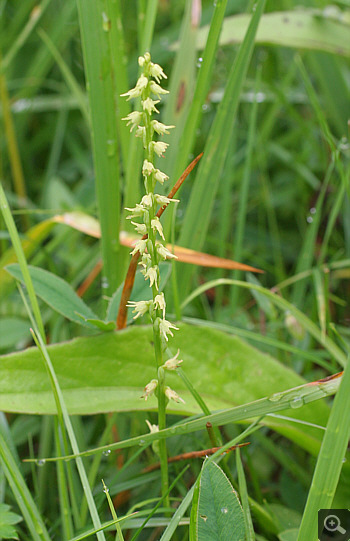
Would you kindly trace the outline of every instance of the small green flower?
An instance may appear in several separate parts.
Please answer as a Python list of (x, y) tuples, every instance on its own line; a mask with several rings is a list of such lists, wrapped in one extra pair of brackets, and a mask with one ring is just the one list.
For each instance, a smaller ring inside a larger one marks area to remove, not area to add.
[(146, 245), (146, 240), (140, 239), (135, 244), (134, 249), (129, 253), (132, 255), (133, 255), (138, 252), (140, 252), (141, 255), (145, 252), (147, 244)]
[(180, 402), (185, 403), (185, 401), (173, 390), (169, 387), (167, 386), (165, 389), (165, 393), (166, 397), (170, 400), (172, 400), (178, 403)]
[(167, 130), (174, 128), (176, 126), (170, 125), (166, 125), (156, 120), (152, 120), (151, 124), (154, 130), (155, 131), (160, 135), (168, 134), (171, 133)]
[(163, 368), (164, 368), (170, 371), (174, 370), (179, 367), (179, 366), (183, 361), (184, 360), (179, 360), (178, 358), (180, 350), (178, 348), (178, 350), (175, 356), (169, 359), (164, 363)]
[(157, 217), (151, 220), (151, 229), (152, 227), (153, 231), (157, 231), (160, 236), (164, 241), (165, 239), (161, 222), (160, 221)]
[(159, 326), (160, 332), (163, 337), (167, 342), (168, 340), (168, 334), (173, 337), (174, 336), (171, 330), (171, 329), (178, 330), (179, 330), (176, 326), (170, 323), (170, 322), (163, 318), (159, 322)]
[(145, 399), (147, 402), (148, 397), (152, 395), (156, 389), (158, 384), (158, 380), (154, 379), (152, 379), (151, 382), (146, 385), (144, 389), (144, 394), (140, 397)]
[(156, 142), (152, 141), (150, 143), (150, 149), (151, 149), (160, 157), (162, 157), (166, 150), (169, 145), (170, 144), (160, 141)]
[(164, 294), (162, 291), (161, 293), (155, 296), (154, 300), (154, 304), (155, 308), (160, 309), (163, 313), (163, 320), (165, 317), (165, 313), (166, 305), (165, 301)]
[(142, 113), (138, 111), (134, 111), (130, 113), (129, 113), (126, 118), (121, 119), (127, 121), (127, 126), (131, 125), (130, 133), (131, 131), (141, 123), (142, 119)]
[(177, 260), (177, 256), (169, 251), (162, 243), (156, 242), (156, 248), (157, 252), (161, 258), (162, 259), (164, 260), (173, 258)]
[(136, 314), (133, 318), (133, 319), (137, 319), (138, 317), (142, 316), (149, 311), (150, 306), (152, 305), (152, 301), (128, 301), (127, 306), (131, 308), (134, 308), (133, 313), (137, 313)]

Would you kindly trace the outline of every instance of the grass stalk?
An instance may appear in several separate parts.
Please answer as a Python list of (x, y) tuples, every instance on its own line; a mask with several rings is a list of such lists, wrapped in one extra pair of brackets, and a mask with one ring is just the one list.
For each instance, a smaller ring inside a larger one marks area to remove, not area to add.
[(350, 435), (350, 361), (348, 360), (341, 382), (333, 403), (331, 413), (327, 425), (320, 452), (318, 456), (313, 478), (298, 535), (298, 541), (317, 538), (317, 515), (319, 509), (331, 509), (333, 500), (338, 483)]
[[(204, 152), (204, 156), (199, 166), (187, 208), (179, 241), (179, 245), (198, 250), (202, 248), (207, 232), (215, 196), (228, 151), (242, 87), (248, 69), (254, 46), (254, 41), (259, 22), (265, 6), (265, 0), (261, 0), (257, 3), (246, 34), (231, 69), (223, 98), (220, 104), (213, 124), (210, 131)], [(191, 277), (193, 270), (188, 267), (183, 269), (182, 276), (182, 288), (183, 296), (188, 293)]]
[[(248, 202), (249, 186), (252, 168), (253, 152), (256, 135), (257, 116), (258, 106), (257, 95), (261, 82), (261, 67), (257, 74), (254, 89), (254, 93), (255, 95), (250, 115), (248, 132), (246, 157), (242, 181), (239, 194), (239, 204), (237, 218), (233, 253), (236, 261), (241, 261), (242, 259), (243, 244), (245, 228), (247, 217), (247, 208)], [(230, 303), (232, 312), (235, 313), (237, 306), (239, 288), (232, 288)], [(233, 279), (239, 279), (241, 272), (237, 270), (233, 272)]]
[[(24, 175), (16, 135), (8, 92), (5, 73), (1, 70), (2, 62), (0, 53), (0, 101), (2, 106), (2, 110), (4, 122), (4, 129), (6, 137), (14, 187), (16, 193), (21, 204), (25, 204), (27, 197)], [(29, 223), (28, 216), (25, 214), (22, 215), (22, 222), (24, 227), (28, 229)]]
[(101, 230), (101, 244), (103, 263), (103, 273), (102, 286), (105, 294), (112, 295), (123, 278), (123, 270), (119, 264), (118, 255), (120, 250), (119, 235), (120, 192), (119, 181), (120, 172), (119, 165), (118, 136), (114, 110), (116, 106), (114, 95), (115, 91), (115, 86), (109, 38), (110, 26), (110, 15), (106, 11), (105, 3), (101, 0), (91, 3), (87, 3), (82, 0), (77, 0), (81, 35), (90, 108), (93, 152), (95, 168), (95, 180)]

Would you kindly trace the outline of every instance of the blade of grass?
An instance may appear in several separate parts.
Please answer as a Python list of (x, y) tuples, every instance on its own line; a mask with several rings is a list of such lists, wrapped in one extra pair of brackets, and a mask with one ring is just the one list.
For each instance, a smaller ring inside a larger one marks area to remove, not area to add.
[(194, 145), (197, 130), (202, 113), (202, 106), (205, 101), (210, 83), (214, 65), (215, 56), (217, 51), (219, 38), (226, 8), (227, 0), (219, 0), (215, 3), (215, 7), (204, 51), (202, 55), (202, 60), (191, 105), (183, 132), (180, 140), (176, 163), (176, 167), (173, 173), (174, 178), (178, 178), (186, 166), (188, 155), (192, 150)]
[(22, 48), (24, 44), (40, 20), (51, 0), (43, 0), (39, 5), (34, 7), (31, 12), (28, 20), (22, 31), (20, 32), (5, 56), (1, 65), (0, 71), (5, 71), (8, 67), (16, 55), (18, 51)]
[(318, 317), (322, 335), (323, 339), (325, 338), (326, 334), (327, 310), (327, 306), (325, 297), (325, 293), (323, 277), (319, 269), (313, 269), (313, 278), (316, 296)]
[(195, 290), (184, 300), (181, 307), (184, 307), (196, 297), (206, 290), (219, 284), (236, 285), (240, 287), (254, 290), (268, 297), (272, 302), (283, 310), (291, 312), (305, 329), (319, 342), (326, 348), (329, 352), (339, 363), (343, 368), (346, 364), (346, 358), (342, 351), (338, 347), (329, 337), (323, 337), (322, 332), (308, 317), (291, 303), (267, 289), (257, 285), (240, 281), (227, 279), (221, 279), (208, 282), (199, 287)]
[[(257, 93), (261, 84), (261, 66), (257, 73), (254, 89), (254, 94), (255, 96), (251, 110), (249, 121), (246, 156), (245, 163), (241, 185), (238, 198), (239, 203), (238, 210), (233, 251), (236, 260), (240, 261), (242, 257), (243, 241), (247, 216), (247, 209), (249, 188), (252, 166), (253, 151), (256, 137), (257, 117), (258, 106)], [(230, 302), (231, 309), (234, 314), (236, 310), (238, 299), (238, 288), (232, 288)], [(233, 279), (239, 279), (241, 272), (237, 270), (233, 272)]]
[[(44, 360), (51, 383), (57, 410), (58, 421), (60, 425), (64, 448), (65, 450), (68, 448), (65, 428), (67, 431), (72, 449), (75, 454), (79, 454), (79, 450), (71, 421), (69, 417), (60, 386), (45, 344), (44, 340), (39, 331), (23, 292), (20, 290), (21, 296), (33, 326), (32, 333), (33, 338)], [(87, 499), (90, 513), (95, 529), (101, 528), (101, 525), (97, 510), (82, 460), (78, 457), (76, 463), (86, 499)], [(97, 534), (98, 541), (106, 541), (103, 532)]]
[[(6, 138), (13, 181), (15, 192), (20, 200), (24, 203), (26, 200), (26, 189), (24, 176), (20, 154), (12, 114), (10, 102), (5, 75), (6, 74), (0, 71), (0, 99), (4, 123), (4, 130)], [(28, 228), (29, 224), (28, 216), (24, 213), (22, 216), (23, 227)], [(2, 65), (1, 56), (0, 52), (0, 70)]]
[(88, 110), (86, 102), (86, 98), (81, 88), (69, 67), (55, 45), (47, 34), (43, 29), (39, 28), (37, 32), (40, 37), (47, 47), (51, 53), (57, 64), (68, 87), (71, 91), (72, 95), (76, 98), (79, 108), (88, 126), (90, 123), (90, 119)]
[(0, 431), (0, 463), (16, 500), (27, 525), (33, 541), (49, 541), (51, 540), (43, 520), (38, 510), (35, 502), (26, 484), (22, 474), (2, 433)]
[(108, 11), (110, 15), (110, 23), (111, 23), (109, 35), (112, 61), (115, 75), (116, 98), (116, 113), (118, 134), (120, 142), (123, 163), (126, 167), (130, 141), (130, 132), (125, 122), (122, 122), (122, 118), (125, 118), (131, 111), (131, 102), (120, 98), (120, 94), (127, 92), (129, 88), (127, 69), (127, 58), (125, 50), (125, 42), (124, 37), (121, 4), (120, 0), (107, 0), (108, 4)]
[[(130, 140), (128, 160), (125, 162), (126, 170), (126, 175), (123, 206), (131, 208), (141, 200), (140, 177), (143, 150), (139, 140), (134, 137)], [(150, 50), (153, 36), (158, 0), (149, 0), (146, 5), (144, 2), (139, 2), (138, 9), (138, 23), (139, 33), (138, 37), (139, 45), (139, 54), (141, 55)], [(122, 227), (127, 231), (131, 231), (132, 225), (126, 218), (126, 213), (124, 210), (123, 214)], [(140, 110), (140, 101), (138, 98), (135, 102), (135, 110)], [(124, 250), (125, 257), (127, 257), (127, 252)]]
[(45, 339), (45, 333), (41, 315), (32, 282), (30, 276), (26, 259), (16, 226), (11, 213), (2, 185), (0, 183), (0, 208), (2, 212), (4, 220), (10, 236), (24, 280), (35, 318), (41, 336)]
[[(197, 430), (205, 429), (208, 422), (215, 426), (223, 425), (234, 422), (237, 422), (256, 417), (262, 417), (269, 413), (274, 413), (294, 407), (296, 403), (301, 406), (334, 394), (337, 390), (342, 377), (340, 373), (336, 375), (278, 393), (268, 397), (246, 404), (214, 413), (208, 416), (204, 416), (161, 430), (158, 432), (145, 434), (98, 448), (93, 449), (63, 457), (46, 458), (46, 462), (53, 462), (59, 460), (67, 460), (85, 456), (90, 456), (96, 453), (101, 453), (106, 450), (111, 450), (123, 449), (139, 445), (147, 445), (155, 440), (162, 439), (177, 435), (191, 433)], [(27, 459), (27, 463), (33, 460)]]
[[(68, 491), (68, 486), (66, 477), (65, 472), (64, 463), (58, 462), (56, 465), (57, 474), (58, 494), (59, 503), (61, 518), (62, 537), (65, 539), (68, 539), (74, 535), (72, 518), (70, 505)], [(55, 435), (56, 453), (58, 456), (62, 455), (61, 448), (61, 444), (59, 434), (59, 426), (56, 418), (55, 420)]]
[(238, 476), (239, 487), (239, 491), (244, 514), (245, 527), (246, 541), (255, 541), (255, 535), (251, 515), (249, 506), (249, 502), (246, 481), (239, 447), (236, 450), (236, 464)]
[(298, 535), (298, 541), (317, 538), (317, 518), (319, 509), (331, 509), (332, 503), (339, 479), (343, 464), (344, 457), (350, 436), (350, 359), (348, 359), (340, 385), (334, 400), (331, 412), (316, 465), (313, 478)]
[(333, 367), (332, 364), (325, 360), (319, 355), (302, 349), (268, 336), (262, 335), (258, 332), (250, 331), (229, 325), (201, 319), (188, 317), (183, 317), (181, 321), (197, 325), (221, 330), (225, 332), (239, 336), (264, 344), (272, 346), (277, 350), (284, 350), (311, 361), (326, 369), (327, 371), (331, 372)]
[(120, 249), (119, 238), (120, 189), (119, 184), (119, 157), (115, 116), (115, 109), (116, 105), (114, 97), (115, 88), (109, 39), (110, 16), (105, 12), (106, 6), (102, 0), (86, 4), (83, 0), (77, 0), (80, 28), (91, 117), (92, 142), (95, 168), (95, 179), (101, 229), (101, 244), (103, 263), (103, 278), (102, 285), (106, 294), (111, 295), (117, 288), (122, 279), (122, 271), (118, 258), (118, 253)]
[[(244, 40), (238, 52), (230, 72), (223, 99), (220, 104), (213, 124), (209, 134), (204, 153), (204, 157), (201, 161), (185, 215), (179, 242), (183, 246), (200, 250), (203, 245), (206, 235), (216, 192), (227, 154), (239, 101), (242, 86), (248, 69), (254, 46), (254, 41), (259, 22), (265, 5), (265, 0), (260, 0), (255, 6), (255, 10), (252, 16), (251, 21)], [(193, 269), (184, 268), (181, 278), (183, 296), (187, 293)]]

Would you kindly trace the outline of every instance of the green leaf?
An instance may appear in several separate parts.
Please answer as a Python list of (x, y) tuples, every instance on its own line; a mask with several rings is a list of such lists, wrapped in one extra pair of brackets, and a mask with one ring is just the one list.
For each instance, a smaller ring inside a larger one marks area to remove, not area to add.
[[(144, 386), (155, 377), (155, 367), (152, 326), (132, 326), (124, 330), (101, 335), (77, 338), (68, 342), (49, 346), (48, 350), (70, 414), (89, 414), (114, 411), (157, 410), (157, 399), (151, 396), (147, 402), (140, 399)], [(181, 331), (176, 334), (176, 347), (180, 348), (184, 371), (211, 411), (249, 403), (256, 400), (304, 383), (303, 379), (271, 357), (262, 353), (238, 338), (216, 330), (180, 324)], [(24, 351), (0, 356), (0, 410), (39, 414), (55, 414), (56, 408), (48, 376), (39, 351), (34, 347)], [(321, 438), (321, 430), (272, 417), (265, 417), (264, 422), (315, 454), (319, 449)], [(175, 413), (189, 415), (201, 413), (200, 408), (182, 380), (174, 373), (168, 373), (166, 382), (185, 400), (185, 404), (169, 403), (168, 410)], [(330, 409), (324, 402), (318, 402), (296, 409), (288, 410), (288, 416), (321, 425), (325, 424)]]
[(23, 319), (15, 317), (2, 317), (0, 321), (0, 350), (10, 348), (15, 348), (20, 340), (23, 340), (25, 337), (29, 337), (29, 325), (28, 320)]
[[(317, 50), (346, 56), (350, 56), (349, 24), (344, 21), (337, 20), (325, 17), (320, 10), (312, 9), (298, 9), (298, 10), (269, 13), (262, 16), (255, 40), (257, 43), (283, 46), (301, 49)], [(250, 15), (243, 14), (227, 17), (224, 22), (219, 44), (224, 45), (242, 42), (250, 20)], [(208, 31), (208, 26), (204, 26), (198, 33), (197, 47), (200, 51), (205, 47)]]
[[(30, 274), (36, 294), (46, 303), (65, 317), (70, 320), (85, 326), (93, 327), (93, 325), (84, 320), (92, 319), (93, 320), (99, 319), (96, 315), (73, 290), (70, 285), (61, 278), (45, 270), (32, 266), (28, 266)], [(10, 264), (5, 269), (14, 277), (23, 283), (23, 277), (20, 268), (18, 264)]]
[(18, 539), (18, 536), (16, 530), (13, 526), (22, 520), (21, 516), (10, 511), (10, 506), (2, 503), (0, 503), (0, 538), (7, 539)]
[(218, 465), (214, 462), (204, 462), (200, 476), (195, 491), (191, 515), (190, 532), (190, 541), (237, 541), (243, 541), (245, 538), (245, 531), (243, 511), (237, 495), (227, 477)]
[[(29, 230), (26, 233), (24, 237), (21, 241), (23, 251), (27, 259), (31, 257), (49, 235), (55, 224), (54, 220), (48, 219), (34, 226)], [(11, 291), (11, 287), (13, 284), (13, 277), (6, 272), (4, 268), (7, 265), (17, 262), (17, 257), (14, 248), (12, 247), (5, 251), (5, 252), (0, 259), (0, 299), (6, 295)]]

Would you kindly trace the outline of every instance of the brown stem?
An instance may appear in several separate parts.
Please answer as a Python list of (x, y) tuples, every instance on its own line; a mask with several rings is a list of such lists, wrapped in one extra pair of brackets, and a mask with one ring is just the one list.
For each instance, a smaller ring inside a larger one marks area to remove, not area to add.
[[(178, 462), (179, 461), (205, 457), (213, 454), (217, 451), (221, 449), (221, 447), (215, 447), (200, 451), (194, 451), (180, 454), (172, 457), (168, 457), (168, 463)], [(143, 472), (150, 472), (160, 468), (160, 463), (152, 464), (144, 469)], [(238, 448), (246, 446), (250, 444), (250, 441), (245, 443), (239, 444), (231, 447), (225, 450), (224, 453), (234, 450)]]
[[(116, 322), (118, 330), (125, 328), (127, 321), (127, 304), (130, 298), (134, 282), (138, 261), (140, 254), (141, 253), (137, 252), (132, 256), (129, 266), (124, 283)], [(186, 178), (196, 165), (203, 155), (203, 153), (201, 153), (193, 160), (185, 170), (169, 193), (167, 198), (172, 199), (179, 189)], [(166, 204), (157, 211), (156, 217), (160, 218), (168, 204)], [(147, 234), (142, 237), (143, 241), (147, 238)]]

